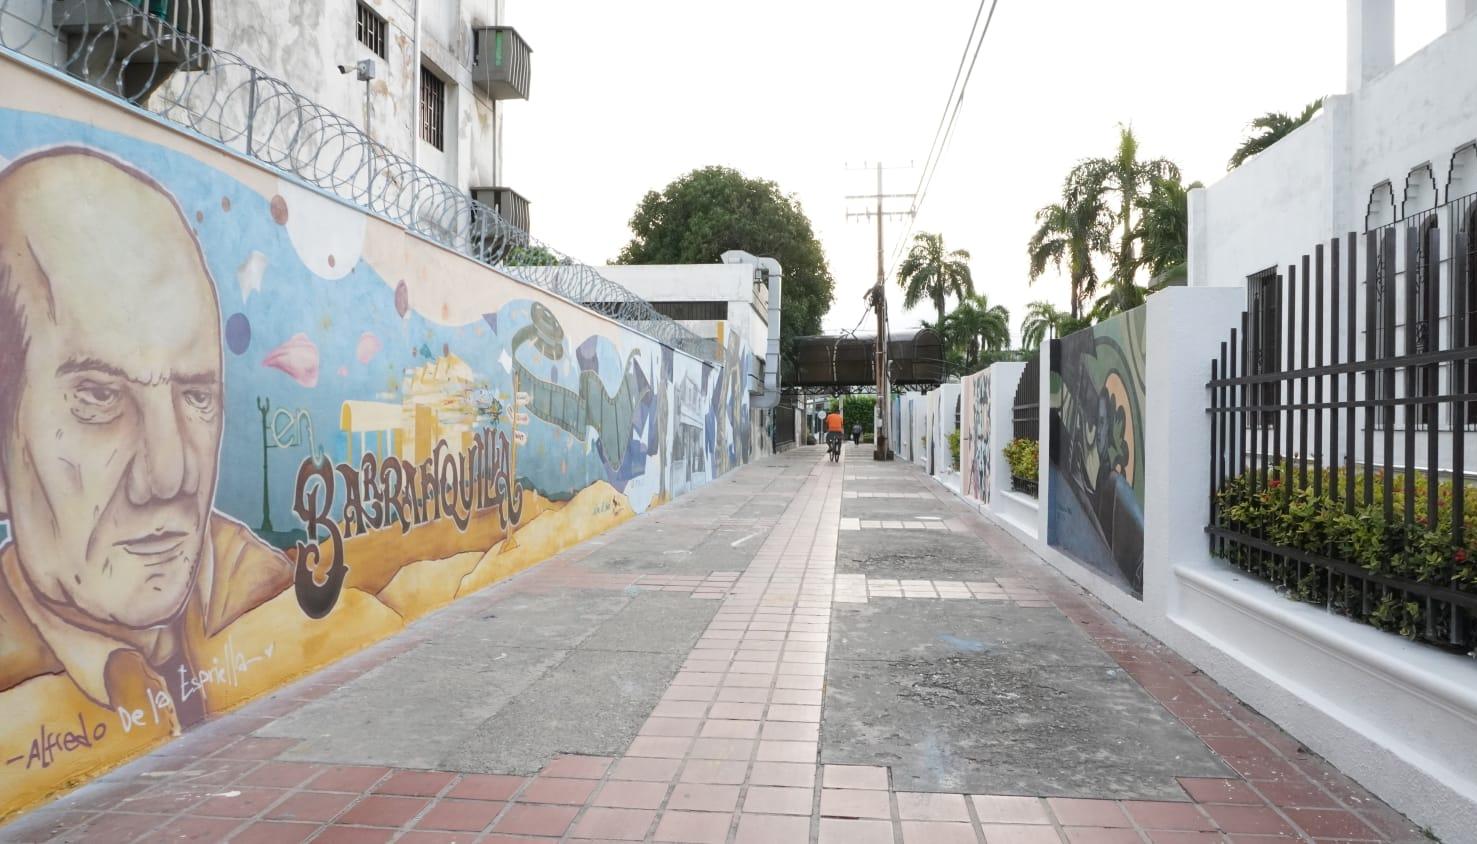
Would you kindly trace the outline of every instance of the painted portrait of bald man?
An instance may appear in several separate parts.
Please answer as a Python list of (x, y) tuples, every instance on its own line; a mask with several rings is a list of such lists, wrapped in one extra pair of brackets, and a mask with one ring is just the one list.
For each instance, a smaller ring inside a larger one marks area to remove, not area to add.
[[(94, 150), (63, 147), (20, 157), (0, 171), (0, 520), (8, 523), (10, 538), (0, 550), (0, 705), (12, 727), (31, 727), (75, 710), (83, 725), (106, 714), (149, 712), (151, 725), (132, 724), (128, 734), (138, 739), (193, 723), (212, 710), (210, 689), (182, 694), (182, 680), (212, 667), (203, 644), (292, 582), (290, 561), (213, 507), (224, 413), (221, 323), (216, 287), (190, 225), (170, 193), (146, 174)], [(0, 745), (0, 781), (21, 749)]]

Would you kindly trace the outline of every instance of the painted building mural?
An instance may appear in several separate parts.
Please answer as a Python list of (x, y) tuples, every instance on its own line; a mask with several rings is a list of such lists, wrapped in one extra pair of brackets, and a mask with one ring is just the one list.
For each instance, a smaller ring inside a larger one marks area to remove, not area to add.
[(748, 460), (752, 441), (746, 370), (752, 355), (734, 339), (723, 364), (692, 358), (253, 166), (58, 85), (56, 108), (90, 109), (83, 124), (24, 110), (0, 110), (0, 713), (0, 818), (111, 767), (197, 723), (401, 629), (408, 621), (621, 522)]
[(1140, 307), (1057, 341), (1051, 372), (1051, 459), (1049, 463), (1048, 543), (1065, 551), (1136, 596), (1143, 589), (1145, 340), (1146, 308)]
[(990, 500), (991, 468), (990, 422), (991, 416), (991, 370), (987, 369), (964, 377), (961, 381), (962, 406), (961, 410), (960, 455), (961, 489), (964, 495), (988, 504)]

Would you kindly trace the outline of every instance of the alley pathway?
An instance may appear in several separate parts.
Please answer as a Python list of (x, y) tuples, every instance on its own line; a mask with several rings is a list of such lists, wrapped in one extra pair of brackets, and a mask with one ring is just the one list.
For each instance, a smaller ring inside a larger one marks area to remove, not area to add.
[(1060, 576), (913, 466), (873, 463), (867, 450), (848, 448), (841, 466), (825, 462), (823, 448), (802, 448), (749, 467), (415, 623), (407, 631), (237, 711), (0, 829), (3, 841), (464, 842), (647, 840), (678, 842), (986, 842), (1117, 842), (1426, 841), (1407, 821)]

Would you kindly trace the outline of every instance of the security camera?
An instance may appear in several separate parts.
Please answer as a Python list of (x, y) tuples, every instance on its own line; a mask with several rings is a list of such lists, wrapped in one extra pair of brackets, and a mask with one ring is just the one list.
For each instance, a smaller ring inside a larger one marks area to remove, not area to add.
[(373, 60), (369, 59), (358, 61), (355, 65), (338, 64), (337, 68), (340, 73), (344, 75), (356, 72), (358, 81), (369, 81), (375, 78), (376, 74), (376, 66)]

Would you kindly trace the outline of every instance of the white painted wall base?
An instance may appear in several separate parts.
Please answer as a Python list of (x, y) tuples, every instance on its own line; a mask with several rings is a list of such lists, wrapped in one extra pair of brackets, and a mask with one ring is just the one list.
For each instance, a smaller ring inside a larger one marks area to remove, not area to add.
[[(1145, 583), (1142, 601), (1044, 541), (1046, 503), (1010, 491), (1002, 450), (1008, 439), (1009, 403), (1021, 364), (993, 366), (990, 503), (960, 497), (1121, 616), (1183, 656), (1232, 693), (1381, 798), (1448, 842), (1477, 842), (1477, 664), (1477, 660), (1447, 654), (1294, 601), (1211, 556), (1204, 528), (1208, 517), (1209, 443), (1205, 386), (1213, 359), (1245, 305), (1239, 288), (1176, 288), (1153, 295), (1148, 304), (1145, 431)], [(1041, 433), (1042, 477), (1050, 447), (1049, 414), (1044, 412)], [(1049, 396), (1049, 372), (1042, 367), (1042, 397)]]
[[(1132, 623), (1169, 646), (1240, 698), (1388, 803), (1448, 841), (1472, 841), (1477, 824), (1477, 661), (1446, 654), (1290, 600), (1211, 556), (1203, 528), (1208, 518), (1209, 446), (1205, 388), (1211, 361), (1245, 303), (1235, 288), (1181, 288), (1150, 297), (1147, 324), (1146, 413), (1145, 586), (1142, 602), (1042, 541), (1026, 541), (1033, 551)], [(1049, 431), (1043, 426), (1042, 454), (1049, 449)]]

